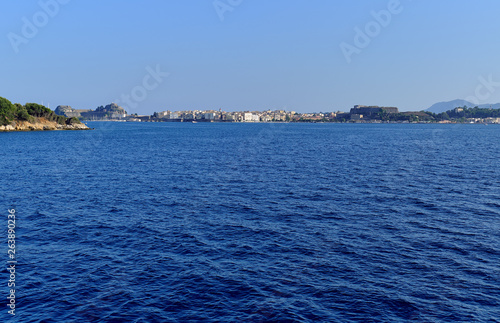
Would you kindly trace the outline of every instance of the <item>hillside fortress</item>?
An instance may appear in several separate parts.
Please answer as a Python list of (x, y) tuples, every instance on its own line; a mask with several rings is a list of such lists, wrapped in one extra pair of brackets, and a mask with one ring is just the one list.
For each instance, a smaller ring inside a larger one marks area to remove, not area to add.
[(376, 115), (382, 112), (389, 113), (387, 114), (399, 113), (399, 111), (397, 107), (385, 107), (373, 106), (355, 105), (350, 111), (351, 116), (352, 115), (361, 115), (365, 117), (371, 117), (372, 115)]

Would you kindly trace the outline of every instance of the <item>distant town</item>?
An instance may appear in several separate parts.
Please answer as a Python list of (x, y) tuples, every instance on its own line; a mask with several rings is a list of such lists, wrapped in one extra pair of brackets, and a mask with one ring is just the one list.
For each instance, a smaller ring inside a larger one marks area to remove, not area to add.
[(55, 114), (71, 118), (75, 117), (83, 121), (111, 121), (144, 122), (234, 122), (256, 123), (261, 122), (314, 122), (369, 123), (489, 123), (496, 124), (500, 123), (500, 109), (474, 108), (462, 107), (439, 113), (425, 111), (401, 112), (397, 107), (387, 107), (356, 105), (348, 112), (341, 112), (298, 113), (294, 111), (276, 110), (227, 112), (220, 110), (205, 110), (167, 111), (156, 112), (151, 115), (128, 114), (126, 110), (114, 103), (105, 106), (101, 106), (94, 110), (89, 109), (85, 110), (74, 109), (69, 106), (57, 106)]

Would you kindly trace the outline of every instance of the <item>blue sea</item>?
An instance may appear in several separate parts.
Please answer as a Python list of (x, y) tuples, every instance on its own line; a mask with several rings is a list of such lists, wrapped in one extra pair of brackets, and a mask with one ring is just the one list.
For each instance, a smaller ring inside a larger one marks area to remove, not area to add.
[(134, 123), (93, 122), (93, 131), (61, 131), (0, 133), (0, 213), (4, 216), (2, 234), (5, 242), (0, 260), (7, 263), (7, 209), (16, 209), (16, 316), (9, 314), (7, 304), (9, 272), (3, 268), (0, 278), (2, 296), (0, 322), (500, 322), (500, 126), (416, 124), (308, 124)]

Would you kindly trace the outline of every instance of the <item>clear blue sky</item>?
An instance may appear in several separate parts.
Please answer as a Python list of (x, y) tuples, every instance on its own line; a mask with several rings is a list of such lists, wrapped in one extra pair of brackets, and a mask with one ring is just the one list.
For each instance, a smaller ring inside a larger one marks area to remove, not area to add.
[[(500, 82), (500, 43), (497, 39), (500, 31), (500, 0), (471, 1), (459, 0), (400, 0), (399, 6), (394, 6), (388, 23), (377, 23), (371, 12), (387, 9), (394, 0), (343, 0), (219, 0), (219, 10), (233, 9), (218, 13), (212, 0), (155, 0), (137, 1), (115, 0), (74, 0), (43, 9), (41, 3), (53, 3), (58, 0), (3, 1), (0, 16), (0, 74), (0, 95), (14, 102), (42, 102), (53, 109), (58, 105), (70, 105), (77, 109), (95, 108), (129, 95), (132, 104), (123, 104), (130, 113), (149, 114), (155, 111), (192, 109), (257, 110), (281, 108), (302, 112), (348, 110), (355, 104), (397, 106), (403, 111), (424, 109), (435, 103), (474, 95), (480, 77)], [(364, 29), (371, 26), (370, 42), (348, 55), (351, 61), (347, 61), (340, 44), (355, 46), (355, 28)], [(481, 103), (500, 103), (500, 83), (481, 91)], [(161, 74), (150, 78), (148, 70), (160, 68)], [(27, 22), (34, 25), (36, 30), (26, 27)]]

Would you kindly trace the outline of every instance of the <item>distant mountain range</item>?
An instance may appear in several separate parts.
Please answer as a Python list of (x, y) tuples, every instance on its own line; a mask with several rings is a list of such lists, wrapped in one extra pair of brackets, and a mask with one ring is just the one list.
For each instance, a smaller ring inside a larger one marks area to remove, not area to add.
[(500, 103), (492, 104), (485, 104), (477, 105), (468, 101), (458, 99), (456, 100), (444, 102), (440, 102), (433, 105), (429, 108), (425, 110), (430, 112), (437, 113), (445, 112), (449, 110), (452, 110), (458, 107), (461, 107), (466, 106), (470, 108), (477, 106), (480, 108), (487, 108), (500, 109)]

